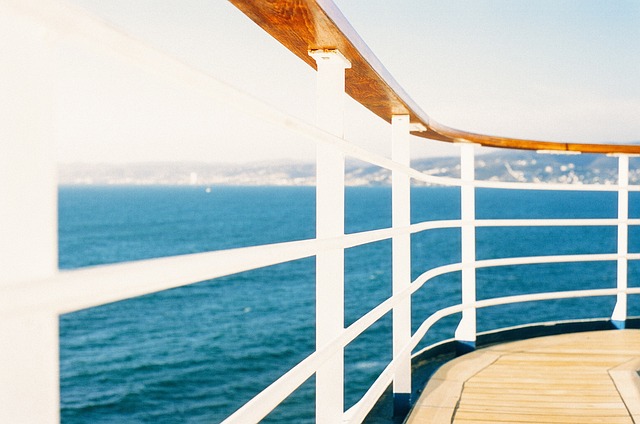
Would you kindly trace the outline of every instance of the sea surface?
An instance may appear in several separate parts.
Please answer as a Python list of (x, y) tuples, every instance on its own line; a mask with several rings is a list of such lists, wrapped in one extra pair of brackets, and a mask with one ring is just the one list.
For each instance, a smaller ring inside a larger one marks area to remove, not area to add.
[[(62, 423), (218, 423), (314, 350), (315, 313), (314, 264), (313, 257), (64, 315), (60, 318)], [(62, 270), (158, 257), (312, 238), (315, 234), (315, 189), (311, 187), (213, 187), (209, 194), (203, 187), (61, 187), (59, 193), (59, 259)], [(560, 228), (477, 228), (477, 259), (548, 254), (611, 253), (616, 251), (616, 227)], [(478, 299), (543, 291), (615, 287), (615, 262), (519, 266), (477, 270)], [(477, 189), (477, 218), (616, 218), (616, 193), (558, 193)], [(346, 250), (345, 321), (346, 326), (391, 295), (391, 242), (384, 241)], [(391, 358), (391, 316), (387, 315), (345, 349), (345, 406), (353, 406)], [(478, 310), (479, 331), (534, 321), (610, 316), (615, 301), (610, 297), (584, 300), (549, 301)], [(353, 232), (388, 227), (391, 223), (390, 189), (385, 187), (347, 188), (346, 199), (346, 231)], [(431, 267), (460, 261), (460, 230), (446, 229), (412, 235), (412, 271), (414, 279)], [(460, 302), (460, 274), (455, 272), (432, 280), (413, 296), (412, 323), (414, 331), (429, 314), (439, 308)], [(416, 187), (412, 193), (412, 221), (460, 218), (459, 189)], [(311, 423), (314, 415), (314, 382), (312, 378), (264, 420), (270, 423)], [(452, 337), (459, 315), (443, 320), (430, 331), (421, 346)], [(630, 252), (640, 252), (640, 231), (630, 231)], [(629, 286), (638, 286), (638, 265), (630, 263)], [(640, 201), (631, 193), (631, 217), (640, 217)], [(637, 299), (630, 297), (630, 314), (640, 315)]]

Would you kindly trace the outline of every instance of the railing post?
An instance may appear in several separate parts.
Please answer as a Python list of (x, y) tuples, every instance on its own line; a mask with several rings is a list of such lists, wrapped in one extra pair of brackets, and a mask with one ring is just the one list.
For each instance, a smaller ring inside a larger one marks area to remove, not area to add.
[[(320, 349), (344, 332), (344, 249), (336, 249), (319, 253), (316, 258), (316, 349)], [(318, 239), (344, 236), (344, 154), (328, 145), (317, 144), (316, 226), (316, 235)], [(345, 69), (350, 68), (350, 63), (337, 51), (320, 51), (310, 51), (317, 64), (317, 126), (337, 136), (343, 137)], [(344, 412), (344, 354), (342, 349), (316, 371), (316, 424), (334, 424), (342, 421)]]
[(625, 291), (628, 285), (628, 202), (629, 168), (629, 157), (626, 155), (619, 155), (618, 195), (618, 248), (617, 271), (617, 287), (618, 291), (616, 304), (611, 319), (614, 326), (621, 329), (625, 329), (625, 324), (627, 317), (627, 295)]
[[(410, 233), (393, 235), (392, 242), (392, 255), (393, 295), (397, 295), (411, 285), (411, 262)], [(392, 171), (392, 228), (401, 228), (410, 226), (410, 179), (408, 175), (397, 171)], [(410, 408), (411, 398), (411, 353), (407, 352), (405, 356), (400, 358), (400, 364), (394, 378), (393, 388), (394, 398), (394, 416), (405, 416)], [(410, 166), (410, 120), (409, 115), (394, 115), (392, 119), (392, 160), (406, 166)], [(411, 334), (411, 298), (410, 297), (393, 309), (393, 357), (397, 358), (402, 349), (410, 342)]]
[(461, 219), (462, 223), (461, 234), (462, 289), (462, 303), (464, 307), (461, 320), (455, 332), (455, 337), (458, 347), (458, 352), (462, 354), (475, 349), (476, 335), (476, 310), (475, 306), (476, 298), (476, 271), (475, 267), (476, 253), (475, 212), (475, 189), (474, 184), (475, 174), (474, 153), (475, 145), (467, 143), (460, 144), (461, 152)]
[[(22, 10), (14, 10), (13, 2), (0, 6), (0, 43), (3, 53), (3, 63), (0, 69), (0, 179), (0, 297), (28, 282), (52, 276), (57, 272), (57, 190), (52, 115), (54, 76), (53, 36), (46, 25)], [(58, 319), (55, 311), (24, 308), (21, 313), (0, 316), (0, 419), (1, 423), (59, 423)], [(34, 1), (33, 10), (48, 6)]]

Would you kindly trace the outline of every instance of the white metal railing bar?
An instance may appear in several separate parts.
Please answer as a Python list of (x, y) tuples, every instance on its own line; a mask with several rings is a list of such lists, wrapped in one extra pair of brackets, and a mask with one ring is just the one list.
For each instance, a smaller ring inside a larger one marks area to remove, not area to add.
[(619, 291), (614, 309), (612, 315), (612, 321), (618, 328), (624, 328), (627, 317), (627, 296), (624, 291), (628, 285), (628, 259), (626, 255), (628, 254), (628, 233), (629, 225), (628, 221), (629, 211), (629, 157), (623, 155), (618, 158), (619, 163), (618, 170), (618, 211), (617, 246), (618, 255), (617, 264), (617, 287)]
[[(316, 237), (321, 238), (341, 237), (344, 233), (345, 211), (345, 155), (340, 151), (326, 144), (318, 144), (316, 152)], [(333, 341), (344, 329), (344, 249), (337, 248), (318, 252), (316, 259), (316, 350)], [(344, 130), (344, 104), (345, 70), (351, 67), (351, 63), (338, 51), (319, 51), (309, 52), (317, 63), (316, 84), (316, 120), (317, 126), (342, 139)], [(316, 403), (315, 414), (317, 423), (332, 423), (339, 422), (343, 416), (344, 390), (343, 378), (344, 372), (344, 347), (340, 346), (332, 353), (331, 358), (316, 369)]]
[(31, 282), (24, 282), (12, 287), (2, 288), (3, 294), (0, 298), (0, 314), (13, 314), (22, 309), (30, 309), (36, 307), (54, 308), (58, 313), (65, 313), (139, 296), (268, 266), (314, 256), (322, 250), (356, 246), (390, 238), (394, 230), (389, 229), (347, 235), (342, 238), (327, 239), (323, 240), (313, 239), (217, 251), (143, 260), (134, 262), (114, 264), (60, 272), (53, 277)]
[[(477, 301), (474, 306), (477, 308), (484, 308), (519, 303), (577, 298), (594, 297), (617, 296), (618, 289), (592, 289), (590, 290), (579, 290), (556, 292), (537, 293), (533, 294), (511, 296), (488, 299)], [(443, 318), (461, 312), (466, 305), (458, 304), (438, 310), (427, 318), (413, 334), (411, 345), (414, 349), (424, 337), (429, 329), (438, 321)], [(640, 287), (638, 288), (629, 288), (624, 291), (628, 294), (636, 295), (640, 294)]]
[[(550, 292), (511, 296), (505, 297), (481, 300), (476, 302), (476, 308), (483, 308), (518, 303), (523, 303), (537, 301), (556, 300), (576, 298), (614, 296), (620, 291), (615, 288), (610, 289), (598, 289), (582, 290), (555, 292)], [(638, 288), (629, 288), (624, 291), (628, 294), (640, 294), (640, 287)]]
[(283, 401), (314, 374), (316, 369), (323, 364), (325, 360), (330, 356), (328, 351), (322, 359), (320, 352), (316, 351), (307, 357), (297, 365), (284, 374), (227, 418), (221, 423), (226, 424), (237, 424), (256, 423), (261, 421)]
[(496, 267), (500, 266), (523, 265), (545, 264), (556, 263), (587, 262), (615, 261), (618, 259), (618, 254), (591, 254), (542, 256), (520, 257), (479, 260), (476, 263), (476, 267), (481, 268)]
[[(400, 356), (403, 347), (411, 338), (411, 297), (407, 296), (399, 305), (393, 308), (392, 323), (392, 340), (393, 358), (397, 359), (401, 364), (393, 376), (394, 415), (404, 416), (410, 410), (411, 382), (411, 359), (410, 352)], [(411, 285), (411, 234), (395, 234), (392, 240), (392, 291), (394, 295), (401, 292)], [(392, 172), (392, 227), (397, 228), (410, 227), (411, 213), (410, 178), (402, 173), (398, 172)], [(409, 166), (411, 153), (410, 138), (410, 115), (395, 115), (392, 119), (392, 159), (400, 164)]]
[[(51, 277), (57, 270), (57, 235), (55, 144), (51, 139), (55, 126), (50, 107), (56, 82), (52, 69), (55, 56), (51, 49), (53, 43), (45, 27), (33, 23), (29, 16), (9, 10), (0, 1), (0, 49), (2, 53), (2, 64), (0, 68), (0, 96), (2, 100), (0, 107), (0, 142), (2, 153), (0, 157), (0, 257), (0, 285), (3, 291), (20, 282)], [(2, 344), (0, 351), (0, 421), (8, 423), (54, 423), (59, 417), (58, 317), (48, 309), (32, 309), (25, 314), (6, 316), (0, 321), (0, 337)]]
[(53, 277), (37, 281), (23, 283), (10, 288), (0, 298), (0, 314), (16, 314), (22, 309), (45, 307), (53, 308), (59, 313), (65, 313), (86, 308), (224, 276), (262, 267), (312, 256), (323, 246), (333, 246), (337, 242), (333, 240), (306, 240), (293, 242), (160, 258), (60, 272)]
[(461, 224), (456, 220), (416, 223), (409, 227), (381, 229), (349, 234), (339, 237), (321, 240), (313, 239), (233, 249), (142, 260), (136, 262), (112, 264), (60, 272), (52, 277), (0, 288), (0, 314), (9, 315), (24, 310), (41, 307), (55, 310), (59, 313), (65, 313), (139, 296), (268, 266), (314, 256), (322, 250), (340, 248), (345, 249), (389, 239), (395, 234), (407, 234), (436, 229), (456, 228)]
[[(507, 189), (516, 190), (534, 190), (557, 191), (593, 191), (618, 192), (618, 185), (614, 184), (571, 184), (549, 183), (507, 182), (480, 180), (475, 180), (474, 185), (478, 188)], [(629, 186), (629, 191), (640, 191), (640, 185)]]
[(4, 292), (0, 299), (0, 314), (11, 314), (27, 308), (40, 307), (55, 309), (59, 313), (66, 313), (142, 295), (264, 267), (314, 256), (322, 250), (340, 248), (346, 249), (390, 239), (395, 235), (410, 234), (437, 229), (459, 228), (460, 220), (442, 220), (413, 224), (409, 227), (388, 228), (348, 234), (341, 237), (321, 240), (313, 239), (233, 249), (142, 260), (136, 262), (112, 264), (60, 272), (50, 278), (29, 282), (23, 282), (8, 290), (0, 289)]
[[(476, 242), (475, 189), (474, 185), (475, 173), (475, 146), (471, 144), (462, 144), (460, 153), (461, 159), (461, 177), (462, 183), (460, 195), (461, 199), (461, 260), (462, 266), (461, 287), (462, 304), (473, 304), (476, 298)], [(455, 338), (467, 346), (475, 346), (476, 332), (476, 313), (475, 308), (468, 308), (463, 311), (461, 320), (455, 331)]]
[[(620, 221), (616, 218), (592, 219), (579, 219), (563, 218), (561, 219), (480, 219), (476, 220), (476, 227), (532, 227), (575, 226), (579, 227), (594, 226), (617, 226)], [(640, 225), (640, 219), (630, 219), (626, 221), (629, 225)]]
[[(579, 290), (556, 292), (537, 293), (533, 294), (509, 296), (482, 300), (476, 302), (474, 306), (477, 308), (484, 308), (519, 303), (577, 298), (614, 296), (618, 294), (618, 289), (592, 289), (590, 290)], [(416, 331), (412, 338), (412, 349), (415, 348), (424, 337), (430, 328), (438, 321), (444, 317), (459, 313), (463, 310), (464, 305), (458, 304), (438, 310), (427, 318)], [(636, 295), (640, 294), (640, 288), (629, 288), (624, 291), (628, 294)], [(426, 346), (425, 350), (430, 348)]]

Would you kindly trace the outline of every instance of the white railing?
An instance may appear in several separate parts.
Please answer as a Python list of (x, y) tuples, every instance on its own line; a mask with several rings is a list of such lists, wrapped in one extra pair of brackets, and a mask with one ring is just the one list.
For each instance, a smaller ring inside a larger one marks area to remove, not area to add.
[[(392, 159), (358, 148), (342, 137), (342, 105), (344, 94), (344, 73), (350, 63), (337, 51), (312, 52), (318, 63), (318, 123), (313, 125), (287, 115), (157, 51), (69, 7), (45, 0), (30, 2), (6, 0), (1, 3), (0, 34), (16, 53), (9, 68), (0, 72), (17, 99), (11, 108), (1, 109), (6, 122), (28, 122), (30, 130), (18, 125), (3, 127), (3, 146), (9, 144), (11, 153), (1, 158), (3, 195), (12, 200), (2, 200), (0, 255), (3, 271), (0, 281), (0, 334), (4, 343), (0, 353), (0, 417), (3, 422), (55, 422), (59, 421), (58, 318), (60, 314), (302, 258), (315, 256), (317, 267), (317, 350), (225, 420), (229, 423), (258, 422), (312, 376), (316, 376), (316, 418), (318, 423), (360, 422), (391, 383), (399, 412), (410, 406), (411, 380), (411, 355), (434, 323), (446, 316), (462, 312), (462, 320), (454, 336), (472, 347), (476, 339), (476, 309), (500, 305), (553, 299), (617, 296), (617, 303), (611, 319), (622, 327), (627, 317), (627, 294), (640, 294), (640, 289), (627, 287), (627, 262), (640, 259), (640, 255), (627, 252), (628, 226), (640, 224), (640, 219), (628, 219), (628, 192), (640, 189), (628, 184), (628, 156), (620, 155), (619, 185), (567, 185), (476, 181), (474, 177), (474, 144), (461, 144), (461, 179), (429, 176), (409, 167), (409, 118), (403, 114), (392, 117)], [(277, 124), (318, 144), (317, 239), (163, 258), (62, 272), (56, 269), (56, 182), (52, 177), (53, 157), (49, 134), (53, 125), (48, 111), (50, 71), (57, 39), (76, 36), (92, 44), (97, 52), (126, 56), (146, 71), (164, 76), (168, 83), (195, 89), (256, 118)], [(610, 226), (618, 228), (618, 251), (608, 254), (551, 256), (476, 260), (475, 228), (497, 226)], [(546, 190), (613, 191), (618, 193), (618, 219), (477, 220), (475, 216), (475, 189), (479, 187)], [(476, 301), (475, 272), (478, 268), (513, 265), (614, 260), (618, 265), (617, 288), (523, 295)], [(344, 249), (387, 239), (393, 240), (393, 295), (344, 329)], [(344, 156), (356, 158), (392, 171), (392, 228), (344, 235)], [(393, 313), (393, 359), (360, 400), (346, 412), (343, 403), (344, 348), (387, 313)], [(410, 235), (439, 228), (460, 228), (462, 236), (462, 262), (430, 269), (411, 282)], [(461, 187), (461, 220), (410, 223), (410, 180)], [(462, 272), (462, 304), (440, 310), (428, 317), (414, 334), (411, 330), (411, 296), (433, 278), (452, 272)], [(22, 178), (25, 169), (39, 169)]]

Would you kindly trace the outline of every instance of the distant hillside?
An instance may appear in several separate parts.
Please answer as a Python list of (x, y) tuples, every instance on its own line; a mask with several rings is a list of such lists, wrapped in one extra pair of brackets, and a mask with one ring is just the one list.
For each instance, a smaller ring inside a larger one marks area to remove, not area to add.
[[(60, 183), (66, 185), (273, 185), (315, 185), (315, 165), (306, 163), (274, 162), (259, 162), (241, 165), (183, 162), (179, 163), (141, 163), (116, 165), (112, 164), (69, 164), (61, 166), (59, 172)], [(590, 183), (613, 184), (617, 182), (617, 158), (598, 155), (568, 155), (538, 154), (526, 151), (498, 151), (476, 157), (476, 178), (484, 180), (533, 182)], [(356, 161), (347, 161), (345, 177), (346, 183), (353, 186), (390, 184), (390, 171)], [(460, 163), (458, 158), (450, 157), (416, 159), (412, 164), (415, 168), (430, 175), (443, 176), (460, 176)], [(635, 169), (636, 159), (631, 160), (630, 180), (635, 183), (640, 182), (640, 171)]]
[[(476, 178), (482, 180), (524, 182), (545, 182), (577, 184), (582, 183), (596, 183), (613, 184), (617, 182), (618, 166), (617, 158), (600, 155), (584, 154), (576, 155), (554, 154), (541, 154), (529, 151), (496, 151), (489, 154), (476, 156)], [(428, 159), (416, 161), (413, 164), (416, 168), (433, 175), (459, 176), (459, 161), (456, 157), (455, 161), (441, 161)], [(640, 175), (632, 166), (636, 163), (632, 161), (630, 176), (632, 181), (637, 181)]]

